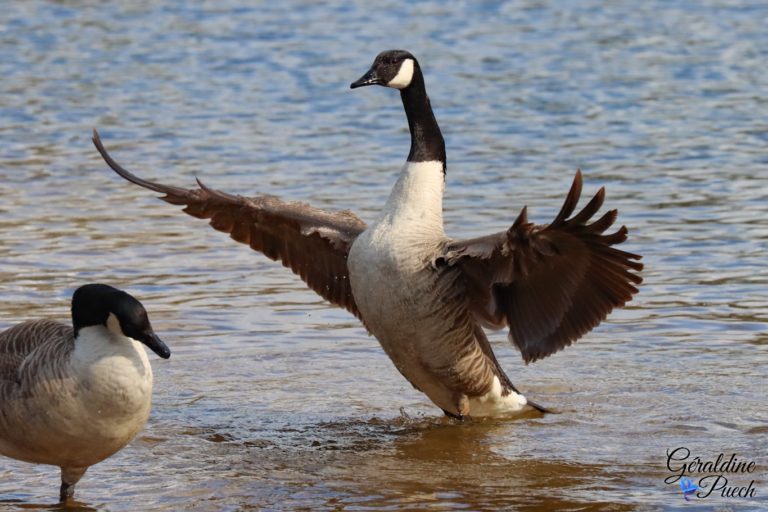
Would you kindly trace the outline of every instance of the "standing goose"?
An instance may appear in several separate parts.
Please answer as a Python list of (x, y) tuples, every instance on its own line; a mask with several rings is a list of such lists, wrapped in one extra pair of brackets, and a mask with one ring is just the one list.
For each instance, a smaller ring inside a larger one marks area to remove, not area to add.
[(164, 359), (170, 358), (170, 349), (154, 333), (142, 304), (129, 294), (104, 284), (89, 284), (76, 289), (72, 299), (72, 326), (49, 320), (27, 321), (0, 333), (0, 455), (28, 462), (55, 465), (61, 468), (60, 498), (62, 502), (74, 495), (75, 485), (90, 466), (103, 460), (120, 450), (142, 429), (150, 414), (153, 374), (142, 343)]
[(616, 221), (616, 209), (589, 223), (605, 199), (602, 188), (578, 214), (571, 216), (581, 195), (582, 177), (578, 171), (561, 210), (550, 225), (534, 225), (528, 221), (525, 207), (508, 231), (460, 242), (444, 235), (442, 208), (446, 161), (444, 141), (429, 102), (419, 62), (407, 51), (395, 50), (379, 54), (366, 74), (350, 86), (354, 88), (376, 84), (399, 90), (409, 125), (411, 145), (407, 161), (379, 217), (369, 226), (349, 211), (331, 212), (265, 195), (251, 198), (218, 192), (198, 182), (198, 188), (188, 190), (144, 180), (124, 169), (109, 156), (95, 130), (93, 141), (107, 164), (124, 179), (164, 195), (165, 202), (185, 206), (184, 211), (192, 216), (210, 219), (211, 226), (290, 268), (323, 298), (352, 312), (378, 340), (401, 374), (449, 415), (457, 417), (510, 414), (531, 408), (542, 410), (519, 394), (500, 366), (481, 327), (509, 328), (509, 338), (527, 363), (544, 358), (572, 343), (600, 323), (612, 309), (628, 302), (643, 279), (632, 271), (641, 271), (640, 256), (611, 247), (626, 240), (627, 230), (624, 226), (611, 235), (602, 234)]

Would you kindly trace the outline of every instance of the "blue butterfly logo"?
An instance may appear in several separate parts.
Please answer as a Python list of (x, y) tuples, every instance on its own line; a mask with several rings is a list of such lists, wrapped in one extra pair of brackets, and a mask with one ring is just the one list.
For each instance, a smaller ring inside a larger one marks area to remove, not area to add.
[(685, 501), (690, 501), (689, 496), (693, 495), (700, 488), (695, 484), (687, 477), (683, 477), (680, 482), (681, 489), (683, 493)]

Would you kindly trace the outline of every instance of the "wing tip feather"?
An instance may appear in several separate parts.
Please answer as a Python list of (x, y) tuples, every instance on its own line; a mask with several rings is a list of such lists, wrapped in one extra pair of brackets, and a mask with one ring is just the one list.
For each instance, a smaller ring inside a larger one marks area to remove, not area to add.
[(583, 180), (581, 170), (578, 168), (571, 186), (562, 207), (554, 220), (551, 224), (551, 226), (557, 226), (563, 223), (573, 212), (578, 202), (582, 192)]
[[(184, 197), (189, 191), (178, 187), (165, 185), (144, 179), (139, 177), (122, 166), (112, 157), (105, 147), (97, 129), (93, 127), (92, 132), (92, 141), (102, 158), (113, 171), (124, 179), (130, 182), (153, 191), (171, 196)], [(175, 204), (180, 204), (169, 200), (170, 196), (162, 199)]]

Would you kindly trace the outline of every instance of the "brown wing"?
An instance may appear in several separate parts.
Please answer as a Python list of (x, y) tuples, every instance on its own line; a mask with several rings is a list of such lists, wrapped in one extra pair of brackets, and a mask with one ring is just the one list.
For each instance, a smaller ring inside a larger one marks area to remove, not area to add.
[(102, 144), (98, 133), (94, 130), (93, 141), (104, 160), (118, 175), (133, 183), (165, 195), (162, 199), (172, 204), (185, 206), (183, 211), (197, 218), (210, 219), (210, 224), (214, 229), (229, 233), (234, 240), (243, 243), (288, 267), (312, 289), (325, 299), (344, 308), (359, 317), (349, 282), (347, 263), (348, 252), (354, 240), (366, 227), (365, 223), (350, 211), (332, 212), (321, 210), (302, 203), (286, 202), (272, 196), (245, 197), (231, 195), (208, 188), (198, 180), (199, 188), (189, 190), (143, 180), (129, 172), (112, 159)]
[[(70, 350), (74, 347), (73, 340), (73, 327), (54, 321), (48, 320), (38, 320), (20, 323), (0, 333), (0, 384), (19, 384), (21, 377), (21, 370), (28, 356), (35, 351), (59, 351)], [(40, 360), (45, 361), (44, 357)]]
[(627, 232), (625, 225), (613, 234), (603, 234), (616, 220), (617, 210), (610, 210), (597, 220), (588, 223), (602, 205), (605, 193), (602, 188), (579, 213), (571, 217), (581, 195), (582, 177), (579, 170), (560, 213), (550, 225), (536, 226), (528, 222), (525, 208), (507, 232), (469, 240), (453, 242), (446, 247), (443, 263), (457, 267), (461, 270), (471, 310), (483, 325), (498, 328), (509, 326), (509, 338), (519, 349), (526, 363), (546, 357), (572, 343), (600, 323), (613, 308), (622, 306), (631, 299), (642, 279), (636, 272), (643, 268), (638, 256), (612, 247), (626, 240)]

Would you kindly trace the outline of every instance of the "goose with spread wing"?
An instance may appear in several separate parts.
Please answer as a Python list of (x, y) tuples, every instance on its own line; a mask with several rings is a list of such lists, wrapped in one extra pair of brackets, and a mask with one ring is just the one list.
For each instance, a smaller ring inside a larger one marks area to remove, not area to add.
[(544, 358), (571, 344), (600, 323), (611, 310), (630, 301), (642, 280), (640, 256), (615, 248), (627, 238), (626, 227), (604, 234), (618, 217), (614, 209), (593, 220), (605, 197), (603, 188), (574, 216), (582, 186), (582, 175), (578, 171), (560, 212), (548, 226), (529, 223), (525, 207), (507, 231), (468, 240), (453, 240), (444, 233), (442, 204), (446, 167), (445, 144), (427, 95), (423, 75), (417, 59), (407, 51), (391, 50), (377, 55), (370, 70), (350, 87), (381, 85), (399, 90), (409, 126), (411, 145), (407, 160), (378, 218), (369, 226), (349, 211), (331, 212), (269, 196), (246, 197), (217, 191), (198, 182), (198, 188), (184, 189), (141, 179), (119, 165), (108, 153), (94, 130), (94, 143), (108, 165), (124, 179), (164, 195), (162, 199), (199, 218), (210, 219), (211, 226), (290, 268), (315, 292), (358, 317), (370, 333), (376, 337), (401, 374), (447, 414), (456, 417), (505, 415), (540, 408), (518, 392), (499, 364), (482, 328), (509, 328), (509, 340), (519, 349), (526, 364)]

